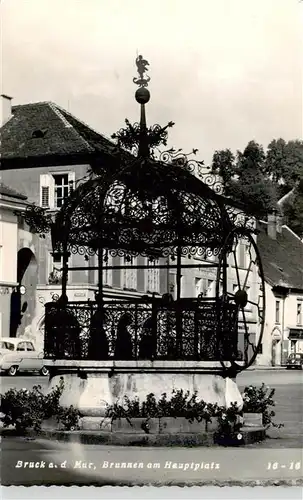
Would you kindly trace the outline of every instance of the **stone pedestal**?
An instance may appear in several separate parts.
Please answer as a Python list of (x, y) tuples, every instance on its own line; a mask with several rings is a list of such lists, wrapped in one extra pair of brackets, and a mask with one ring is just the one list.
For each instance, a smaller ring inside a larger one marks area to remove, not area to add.
[(107, 406), (118, 401), (122, 403), (123, 397), (127, 396), (131, 399), (138, 397), (142, 402), (150, 392), (159, 400), (165, 391), (169, 400), (173, 389), (192, 392), (197, 391), (198, 399), (202, 399), (208, 403), (216, 403), (221, 406), (229, 407), (235, 401), (241, 409), (243, 402), (240, 392), (235, 381), (229, 378), (224, 378), (221, 365), (215, 362), (162, 361), (87, 361), (57, 360), (47, 362), (47, 366), (51, 369), (50, 390), (59, 383), (60, 377), (64, 378), (64, 390), (60, 402), (63, 407), (68, 407), (72, 405), (80, 411), (82, 416), (81, 428), (100, 429), (100, 425), (105, 416)]

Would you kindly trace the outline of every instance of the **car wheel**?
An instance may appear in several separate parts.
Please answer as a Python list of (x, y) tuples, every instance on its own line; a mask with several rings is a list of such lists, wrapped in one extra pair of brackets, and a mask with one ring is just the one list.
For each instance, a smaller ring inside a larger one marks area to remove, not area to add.
[(49, 376), (49, 369), (46, 367), (44, 365), (40, 371), (40, 374), (43, 376)]
[(10, 367), (7, 372), (9, 376), (15, 376), (17, 372), (18, 367), (13, 365), (13, 366)]

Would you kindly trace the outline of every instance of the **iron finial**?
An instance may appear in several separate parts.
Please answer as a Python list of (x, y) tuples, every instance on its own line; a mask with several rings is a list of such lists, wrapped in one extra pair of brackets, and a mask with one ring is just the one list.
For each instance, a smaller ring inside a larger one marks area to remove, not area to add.
[(148, 66), (149, 66), (149, 62), (148, 61), (144, 59), (142, 55), (138, 55), (136, 59), (137, 73), (138, 71), (139, 78), (137, 77), (133, 78), (133, 82), (140, 87), (147, 87), (150, 80), (149, 76), (144, 74), (148, 71), (147, 65)]

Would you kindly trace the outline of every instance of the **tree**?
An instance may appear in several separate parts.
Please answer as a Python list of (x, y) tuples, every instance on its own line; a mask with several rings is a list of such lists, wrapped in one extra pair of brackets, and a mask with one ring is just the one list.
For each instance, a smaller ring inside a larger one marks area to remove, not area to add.
[(287, 142), (280, 138), (280, 139), (271, 141), (271, 142), (268, 146), (265, 163), (265, 173), (277, 187), (278, 196), (280, 197), (290, 191), (298, 182), (300, 178), (303, 178), (303, 141), (299, 140), (292, 140)]
[(289, 193), (293, 188), (294, 194), (288, 202), (283, 205), (289, 226), (298, 234), (302, 234), (303, 191), (301, 179), (303, 183), (303, 140), (292, 140), (287, 142), (280, 138), (271, 141), (265, 152), (263, 147), (254, 141), (249, 142), (243, 152), (238, 151), (235, 156), (229, 149), (214, 152), (212, 166), (212, 172), (219, 175), (223, 181), (225, 195), (245, 205), (247, 212), (251, 213), (258, 217), (262, 217), (274, 208), (277, 202), (284, 194)]
[(271, 182), (269, 184), (265, 169), (265, 154), (262, 146), (251, 140), (243, 152), (238, 151), (235, 156), (230, 150), (216, 151), (213, 157), (212, 168), (212, 172), (220, 176), (224, 185), (224, 189), (225, 195), (245, 205), (247, 212), (259, 217), (272, 210), (276, 202), (276, 193)]

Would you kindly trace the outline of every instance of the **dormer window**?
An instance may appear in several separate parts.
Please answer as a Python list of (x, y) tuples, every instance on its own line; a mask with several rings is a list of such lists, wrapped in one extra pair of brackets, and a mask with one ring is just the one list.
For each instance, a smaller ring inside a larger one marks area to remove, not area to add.
[(44, 138), (47, 132), (47, 129), (38, 129), (34, 131), (33, 130), (32, 137), (33, 138)]

